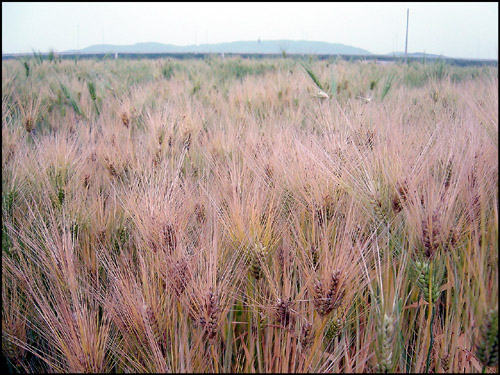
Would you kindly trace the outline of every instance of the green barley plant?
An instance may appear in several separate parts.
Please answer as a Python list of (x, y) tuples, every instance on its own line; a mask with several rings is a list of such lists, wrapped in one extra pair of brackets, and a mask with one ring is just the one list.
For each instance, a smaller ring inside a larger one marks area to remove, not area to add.
[(83, 113), (79, 105), (75, 99), (74, 98), (67, 86), (61, 83), (60, 84), (60, 85), (62, 92), (69, 103), (77, 115), (82, 116), (83, 116)]
[(378, 335), (379, 347), (377, 352), (378, 356), (378, 370), (383, 373), (390, 372), (393, 366), (392, 363), (393, 360), (392, 355), (392, 348), (395, 335), (394, 318), (390, 315), (385, 314), (381, 319)]
[(480, 332), (476, 340), (476, 354), (483, 367), (483, 374), (487, 367), (498, 367), (499, 346), (498, 345), (498, 309), (491, 309), (486, 315), (483, 324), (481, 325)]
[(394, 78), (394, 76), (393, 75), (389, 75), (386, 79), (386, 80), (382, 89), (381, 96), (381, 100), (385, 100), (384, 99), (390, 90), (391, 89)]
[(34, 60), (36, 64), (41, 65), (43, 64), (43, 57), (41, 53), (39, 51), (38, 55), (34, 49), (32, 49), (33, 53)]
[(431, 304), (436, 302), (440, 295), (440, 288), (444, 281), (443, 275), (444, 269), (443, 267), (439, 267), (436, 262), (416, 261), (413, 264), (413, 271), (415, 282), (425, 301)]
[(89, 80), (88, 85), (88, 90), (93, 103), (94, 103), (94, 106), (98, 115), (100, 115), (100, 112), (97, 103), (97, 98), (95, 86), (93, 82)]
[(30, 67), (28, 61), (23, 61), (23, 66), (25, 70), (26, 77), (28, 78), (30, 73)]
[(48, 57), (49, 62), (52, 63), (55, 61), (55, 54), (54, 50), (51, 49), (49, 52)]
[(18, 193), (15, 187), (14, 186), (11, 190), (7, 191), (5, 195), (3, 196), (4, 208), (7, 215), (11, 217), (13, 213), (14, 206), (17, 195), (18, 197)]
[(161, 72), (164, 78), (168, 79), (167, 80), (172, 78), (173, 75), (175, 70), (173, 65), (169, 63), (162, 67)]
[(437, 81), (441, 81), (445, 76), (446, 72), (446, 66), (445, 62), (441, 59), (438, 59), (433, 68), (433, 73), (432, 71), (433, 76)]
[[(318, 98), (323, 99), (328, 99), (329, 95), (325, 92), (325, 89), (317, 76), (314, 72), (310, 65), (303, 61), (299, 61), (304, 69), (316, 86), (318, 87), (319, 91), (317, 95)], [(332, 86), (333, 88), (334, 81), (332, 82)]]
[(429, 368), (430, 357), (433, 347), (434, 338), (433, 325), (436, 309), (435, 305), (441, 293), (440, 288), (444, 282), (444, 267), (440, 266), (438, 262), (415, 261), (413, 264), (413, 272), (416, 283), (424, 300), (429, 304), (428, 313), (429, 345), (427, 358), (426, 371), (427, 372)]

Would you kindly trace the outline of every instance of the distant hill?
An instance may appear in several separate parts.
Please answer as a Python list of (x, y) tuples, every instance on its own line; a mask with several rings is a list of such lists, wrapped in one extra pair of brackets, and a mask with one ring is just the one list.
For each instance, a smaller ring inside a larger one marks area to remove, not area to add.
[[(443, 55), (432, 54), (428, 53), (420, 52), (415, 52), (413, 53), (408, 53), (408, 57), (415, 58), (424, 58), (436, 59), (438, 58), (447, 59), (447, 57)], [(404, 56), (404, 52), (392, 52), (387, 54), (385, 55), (387, 56), (405, 57)]]
[[(372, 53), (363, 49), (341, 44), (324, 42), (311, 41), (274, 40), (266, 41), (244, 41), (224, 43), (181, 46), (153, 42), (139, 43), (132, 45), (94, 45), (80, 50), (80, 53), (187, 53), (246, 53), (269, 54), (280, 54), (283, 50), (288, 54), (328, 54), (351, 55), (372, 55)], [(75, 50), (65, 52), (72, 53), (78, 52)]]

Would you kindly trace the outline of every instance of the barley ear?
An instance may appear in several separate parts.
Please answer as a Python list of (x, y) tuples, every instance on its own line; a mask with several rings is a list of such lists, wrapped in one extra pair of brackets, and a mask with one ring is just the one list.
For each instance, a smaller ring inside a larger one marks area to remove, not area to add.
[(342, 320), (339, 318), (331, 318), (329, 322), (325, 331), (324, 338), (325, 341), (326, 339), (326, 344), (328, 344), (338, 336), (342, 328)]
[(431, 264), (425, 261), (415, 261), (413, 264), (413, 276), (416, 284), (420, 290), (425, 301), (429, 303), (434, 303), (439, 297), (441, 293), (440, 288), (444, 280), (444, 273), (442, 268), (438, 266), (437, 262), (433, 262), (431, 272)]
[(441, 360), (441, 364), (442, 368), (445, 373), (448, 373), (450, 369), (450, 364), (451, 356), (449, 352), (446, 352), (443, 356)]
[(378, 366), (378, 370), (383, 373), (391, 372), (392, 366), (392, 361), (394, 334), (394, 320), (392, 316), (385, 313), (383, 318), (380, 322), (380, 326), (378, 327), (378, 331), (379, 341), (377, 349)]
[(476, 340), (476, 353), (478, 358), (483, 365), (483, 370), (487, 367), (494, 367), (498, 366), (498, 356), (499, 352), (498, 343), (498, 307), (489, 311), (481, 327), (479, 335)]
[(314, 335), (313, 326), (311, 323), (307, 322), (302, 326), (300, 340), (303, 350), (305, 350), (309, 348), (312, 344), (314, 340)]
[(304, 62), (302, 61), (300, 62), (304, 69), (315, 84), (318, 88), (324, 92), (324, 89), (320, 82), (318, 78), (315, 74), (311, 67), (307, 64)]
[(245, 251), (247, 260), (250, 264), (250, 272), (253, 277), (257, 280), (261, 277), (262, 273), (261, 262), (266, 257), (268, 253), (268, 249), (265, 247), (257, 240), (253, 246), (247, 247)]

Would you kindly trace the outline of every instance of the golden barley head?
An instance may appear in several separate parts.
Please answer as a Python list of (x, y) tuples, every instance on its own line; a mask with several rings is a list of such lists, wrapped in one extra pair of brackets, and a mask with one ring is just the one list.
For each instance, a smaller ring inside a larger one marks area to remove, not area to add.
[(422, 241), (424, 248), (424, 254), (427, 259), (431, 259), (441, 244), (442, 243), (441, 232), (441, 226), (440, 213), (438, 209), (435, 209), (432, 214), (433, 215), (422, 221)]
[(443, 356), (441, 360), (441, 364), (442, 368), (445, 373), (448, 373), (450, 369), (450, 362), (451, 356), (449, 352), (446, 352)]
[(277, 322), (283, 326), (283, 327), (287, 327), (289, 324), (293, 324), (294, 319), (291, 313), (291, 308), (292, 302), (290, 298), (286, 299), (281, 299), (279, 297), (277, 303), (275, 307), (276, 318)]
[(312, 344), (314, 339), (314, 335), (313, 326), (311, 323), (307, 322), (302, 326), (301, 330), (300, 341), (303, 349), (305, 349), (309, 348)]
[(130, 123), (130, 118), (127, 112), (122, 112), (121, 117), (122, 124), (127, 128), (129, 127)]
[(30, 133), (33, 129), (35, 124), (35, 120), (30, 116), (26, 116), (28, 117), (25, 120), (24, 125), (26, 132)]
[(174, 226), (172, 224), (166, 223), (162, 225), (162, 230), (163, 244), (165, 245), (166, 249), (169, 253), (173, 253), (175, 250), (177, 246), (177, 238), (175, 232)]
[(188, 263), (185, 256), (178, 261), (174, 264), (173, 269), (171, 275), (172, 275), (173, 287), (175, 292), (178, 297), (183, 293), (191, 277), (191, 273), (190, 272)]
[(341, 271), (338, 270), (333, 271), (327, 288), (325, 288), (321, 280), (315, 280), (312, 287), (313, 303), (316, 310), (320, 316), (325, 316), (335, 309), (336, 309), (341, 305), (345, 292), (341, 284)]
[(206, 299), (205, 309), (206, 319), (202, 319), (204, 336), (210, 340), (212, 340), (216, 337), (219, 317), (221, 310), (219, 302), (219, 298), (216, 292), (213, 292), (211, 288), (210, 289)]

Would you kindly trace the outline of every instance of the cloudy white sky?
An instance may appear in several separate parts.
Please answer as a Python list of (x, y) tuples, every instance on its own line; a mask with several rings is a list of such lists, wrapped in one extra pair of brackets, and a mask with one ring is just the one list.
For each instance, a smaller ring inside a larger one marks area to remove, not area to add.
[(320, 41), (345, 44), (365, 49), (373, 53), (382, 54), (404, 50), (406, 23), (406, 10), (410, 8), (408, 51), (440, 54), (451, 57), (498, 59), (498, 3), (264, 3), (16, 3), (2, 2), (2, 53), (14, 53), (38, 51), (47, 52), (51, 49), (61, 51), (82, 48), (97, 44), (112, 44), (123, 45), (141, 42), (158, 42), (168, 44), (185, 45), (239, 41), (286, 39)]

